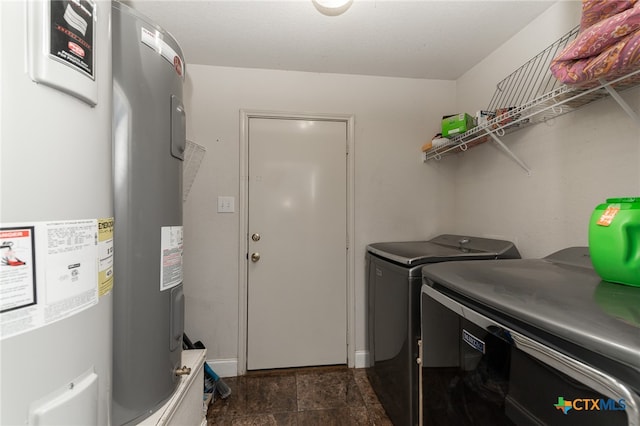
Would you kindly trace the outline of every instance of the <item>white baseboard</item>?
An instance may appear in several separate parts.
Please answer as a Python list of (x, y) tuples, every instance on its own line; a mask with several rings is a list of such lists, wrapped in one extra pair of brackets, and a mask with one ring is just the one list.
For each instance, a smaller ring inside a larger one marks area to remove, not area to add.
[(355, 354), (355, 368), (365, 368), (369, 367), (369, 351), (367, 350), (364, 350), (360, 351), (356, 351)]
[[(207, 364), (211, 367), (218, 376), (223, 377), (234, 377), (238, 376), (238, 359), (215, 359), (213, 360), (207, 360)], [(355, 368), (365, 368), (369, 367), (369, 350), (355, 351)]]
[(223, 377), (236, 377), (238, 374), (238, 359), (218, 359), (216, 360), (207, 360), (207, 364), (211, 367), (218, 376)]

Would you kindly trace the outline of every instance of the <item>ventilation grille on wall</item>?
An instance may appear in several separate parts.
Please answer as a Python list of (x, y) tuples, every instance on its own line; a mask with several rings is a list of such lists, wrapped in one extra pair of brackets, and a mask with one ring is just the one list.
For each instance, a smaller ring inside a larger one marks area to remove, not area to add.
[(195, 179), (202, 161), (206, 152), (205, 148), (191, 141), (187, 140), (186, 143), (186, 147), (184, 156), (183, 173), (183, 202), (185, 202)]

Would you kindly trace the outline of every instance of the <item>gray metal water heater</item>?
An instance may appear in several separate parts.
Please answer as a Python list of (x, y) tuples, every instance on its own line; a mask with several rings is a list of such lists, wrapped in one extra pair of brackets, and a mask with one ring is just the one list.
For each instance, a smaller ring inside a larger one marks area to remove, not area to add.
[(133, 9), (115, 1), (112, 12), (114, 103), (113, 131), (114, 143), (115, 219), (114, 250), (115, 254), (114, 319), (113, 423), (117, 425), (138, 422), (157, 410), (170, 398), (178, 383), (176, 370), (180, 367), (184, 318), (184, 301), (182, 281), (182, 174), (185, 143), (185, 115), (182, 99), (185, 68), (182, 51), (171, 35)]

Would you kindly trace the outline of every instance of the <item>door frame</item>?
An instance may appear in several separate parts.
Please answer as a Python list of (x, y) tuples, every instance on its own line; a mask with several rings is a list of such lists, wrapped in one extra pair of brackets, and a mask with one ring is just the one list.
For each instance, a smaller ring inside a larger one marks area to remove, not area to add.
[(347, 159), (346, 163), (347, 171), (347, 212), (347, 233), (346, 237), (347, 251), (346, 303), (347, 309), (347, 328), (345, 337), (347, 348), (347, 365), (352, 369), (355, 365), (355, 266), (354, 243), (355, 218), (354, 209), (354, 190), (355, 186), (354, 169), (354, 162), (355, 115), (344, 114), (299, 113), (240, 109), (240, 177), (238, 210), (240, 214), (239, 238), (240, 242), (238, 255), (239, 261), (238, 277), (239, 281), (238, 305), (238, 375), (245, 375), (247, 370), (248, 286), (248, 223), (249, 217), (248, 213), (249, 195), (248, 187), (249, 181), (248, 177), (249, 165), (248, 151), (249, 139), (249, 119), (254, 118), (302, 120), (345, 122), (347, 129)]

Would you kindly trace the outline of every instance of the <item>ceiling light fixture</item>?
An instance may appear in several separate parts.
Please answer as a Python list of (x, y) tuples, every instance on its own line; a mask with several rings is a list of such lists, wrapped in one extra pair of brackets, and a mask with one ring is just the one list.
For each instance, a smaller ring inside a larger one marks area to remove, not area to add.
[(312, 0), (312, 2), (318, 11), (325, 15), (330, 16), (337, 16), (345, 12), (350, 7), (354, 0)]

